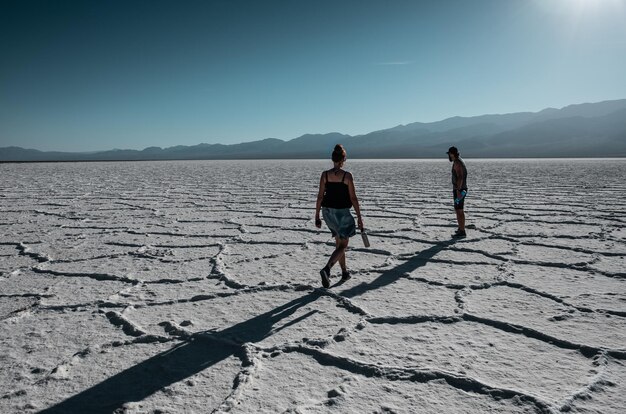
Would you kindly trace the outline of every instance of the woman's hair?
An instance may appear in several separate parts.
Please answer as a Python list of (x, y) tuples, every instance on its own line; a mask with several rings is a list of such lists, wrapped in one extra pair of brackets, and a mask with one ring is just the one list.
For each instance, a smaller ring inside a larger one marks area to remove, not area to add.
[(337, 163), (345, 160), (347, 154), (344, 148), (341, 144), (337, 144), (334, 148), (333, 152), (331, 157), (333, 162), (337, 162)]

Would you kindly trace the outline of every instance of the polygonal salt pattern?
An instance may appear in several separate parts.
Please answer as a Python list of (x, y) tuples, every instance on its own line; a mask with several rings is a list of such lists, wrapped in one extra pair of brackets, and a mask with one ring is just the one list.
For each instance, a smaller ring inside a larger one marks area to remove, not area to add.
[(606, 178), (626, 175), (626, 162), (611, 160), (467, 160), (471, 176), (466, 207), (468, 238), (449, 240), (456, 227), (449, 185), (449, 164), (446, 160), (349, 161), (372, 246), (365, 249), (358, 235), (350, 241), (346, 262), (353, 278), (341, 282), (339, 265), (332, 269), (331, 289), (321, 289), (319, 272), (335, 245), (327, 227), (315, 228), (313, 218), (320, 172), (329, 166), (327, 161), (208, 161), (124, 163), (0, 164), (0, 332), (0, 412), (228, 412), (515, 412), (621, 413), (624, 403), (626, 344), (625, 234), (623, 183)]

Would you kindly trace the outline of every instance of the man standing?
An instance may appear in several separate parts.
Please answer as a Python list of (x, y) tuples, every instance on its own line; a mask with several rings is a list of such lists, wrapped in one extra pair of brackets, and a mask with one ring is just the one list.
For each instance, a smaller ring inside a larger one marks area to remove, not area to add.
[(457, 148), (453, 146), (449, 148), (447, 153), (450, 161), (453, 162), (452, 171), (452, 179), (453, 191), (454, 205), (458, 226), (457, 231), (453, 234), (452, 238), (462, 238), (466, 237), (465, 225), (464, 200), (467, 194), (467, 168), (459, 153)]

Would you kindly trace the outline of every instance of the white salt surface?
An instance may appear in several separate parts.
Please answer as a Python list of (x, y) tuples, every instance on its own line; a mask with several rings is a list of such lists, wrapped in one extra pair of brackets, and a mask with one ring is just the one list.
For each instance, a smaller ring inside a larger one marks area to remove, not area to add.
[(336, 268), (331, 289), (321, 289), (318, 272), (333, 249), (328, 229), (317, 230), (312, 223), (319, 174), (329, 163), (321, 161), (234, 161), (36, 164), (0, 164), (0, 382), (0, 413), (195, 413), (218, 412), (478, 413), (493, 412), (530, 413), (623, 413), (626, 400), (626, 162), (622, 160), (468, 160), (470, 192), (467, 202), (468, 238), (454, 242), (449, 239), (454, 227), (448, 161), (350, 161), (372, 247), (366, 250), (358, 237), (352, 240), (347, 261), (354, 278), (340, 285)]

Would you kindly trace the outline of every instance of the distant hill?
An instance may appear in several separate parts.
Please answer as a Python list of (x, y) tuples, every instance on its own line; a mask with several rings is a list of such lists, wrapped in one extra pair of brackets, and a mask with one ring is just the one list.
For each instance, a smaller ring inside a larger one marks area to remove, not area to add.
[(74, 161), (224, 159), (327, 158), (337, 142), (345, 145), (351, 158), (422, 158), (441, 157), (449, 146), (454, 145), (467, 157), (626, 157), (626, 99), (602, 102), (571, 105), (560, 109), (550, 108), (535, 113), (531, 112), (485, 115), (470, 117), (454, 117), (431, 123), (412, 123), (357, 136), (351, 136), (337, 133), (323, 134), (309, 134), (287, 141), (272, 138), (233, 145), (213, 144), (202, 144), (191, 146), (176, 146), (167, 148), (149, 147), (142, 150), (115, 150), (86, 153), (56, 152), (45, 152), (17, 147), (0, 148), (0, 161)]

